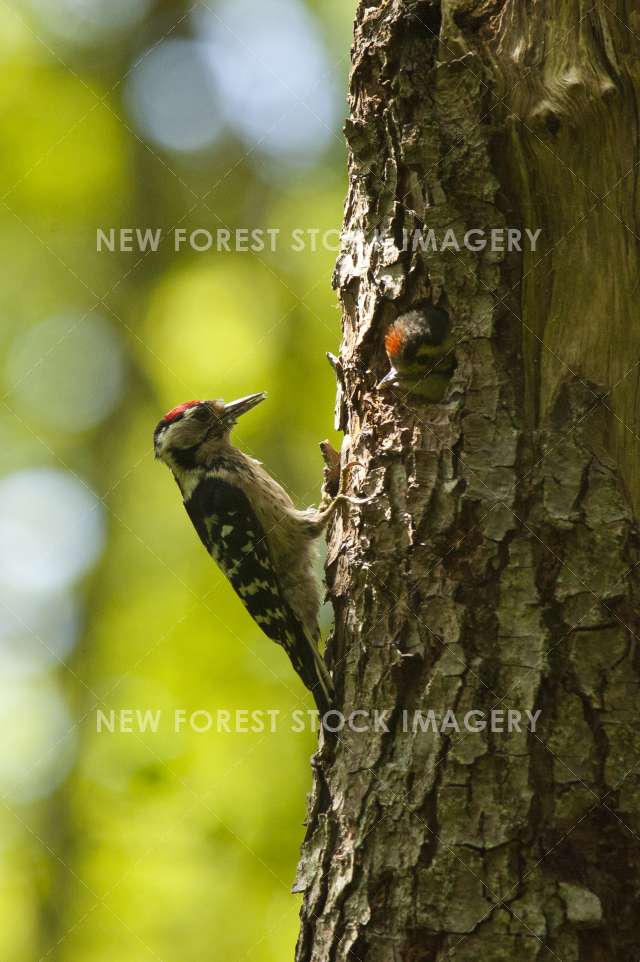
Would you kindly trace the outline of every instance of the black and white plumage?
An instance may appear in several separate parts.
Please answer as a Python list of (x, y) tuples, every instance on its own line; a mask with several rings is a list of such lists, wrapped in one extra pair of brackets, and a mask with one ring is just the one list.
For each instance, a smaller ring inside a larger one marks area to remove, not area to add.
[(261, 392), (227, 404), (218, 400), (186, 402), (166, 414), (154, 431), (155, 454), (169, 466), (182, 492), (185, 508), (202, 542), (231, 583), (252, 617), (268, 637), (284, 648), (299, 676), (313, 695), (322, 715), (334, 704), (332, 679), (318, 648), (320, 637), (318, 614), (321, 601), (320, 590), (314, 571), (315, 541), (323, 531), (337, 503), (353, 500), (340, 495), (324, 510), (297, 510), (287, 493), (260, 464), (230, 443), (230, 432), (238, 417), (267, 397)]

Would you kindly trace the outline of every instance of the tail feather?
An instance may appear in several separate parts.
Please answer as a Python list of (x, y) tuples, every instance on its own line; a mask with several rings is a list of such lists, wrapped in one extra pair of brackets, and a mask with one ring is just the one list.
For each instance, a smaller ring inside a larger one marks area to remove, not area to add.
[(329, 670), (322, 656), (313, 640), (309, 637), (301, 626), (297, 626), (296, 636), (292, 640), (288, 650), (293, 666), (307, 688), (312, 694), (321, 717), (334, 707), (334, 688)]

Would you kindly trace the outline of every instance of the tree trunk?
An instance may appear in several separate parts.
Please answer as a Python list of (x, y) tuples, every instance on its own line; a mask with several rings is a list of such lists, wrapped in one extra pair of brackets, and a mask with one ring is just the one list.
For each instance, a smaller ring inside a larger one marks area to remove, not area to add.
[[(327, 572), (337, 623), (329, 650), (342, 711), (386, 709), (388, 730), (341, 731), (321, 749), (297, 887), (305, 892), (298, 962), (552, 962), (637, 962), (640, 943), (640, 794), (639, 611), (640, 540), (634, 516), (640, 504), (638, 262), (638, 111), (640, 14), (629, 1), (501, 0), (366, 0), (357, 10), (348, 133), (351, 182), (344, 216), (348, 238), (335, 270), (344, 319), (337, 418), (345, 434), (341, 466), (345, 488), (377, 497), (339, 519), (331, 536)], [(427, 296), (447, 305), (454, 327), (457, 367), (443, 404), (430, 404), (375, 389), (388, 367), (382, 339), (389, 322)], [(467, 230), (510, 227), (542, 231), (535, 251), (405, 250), (404, 231), (453, 229), (459, 242)], [(491, 711), (540, 712), (535, 731), (489, 732), (412, 730), (415, 712)]]

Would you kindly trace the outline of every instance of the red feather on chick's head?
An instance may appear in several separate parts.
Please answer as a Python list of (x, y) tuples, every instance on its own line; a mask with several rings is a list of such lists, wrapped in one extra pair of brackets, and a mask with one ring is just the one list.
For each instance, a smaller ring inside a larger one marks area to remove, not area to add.
[(388, 355), (392, 358), (400, 356), (403, 350), (405, 342), (405, 338), (398, 326), (392, 325), (385, 335), (385, 347)]

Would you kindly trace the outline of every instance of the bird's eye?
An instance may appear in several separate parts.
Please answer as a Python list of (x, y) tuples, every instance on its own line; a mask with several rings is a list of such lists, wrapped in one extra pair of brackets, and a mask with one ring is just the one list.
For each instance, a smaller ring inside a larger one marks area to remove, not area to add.
[(203, 422), (209, 419), (209, 413), (206, 408), (198, 407), (194, 412), (192, 416), (197, 420)]

